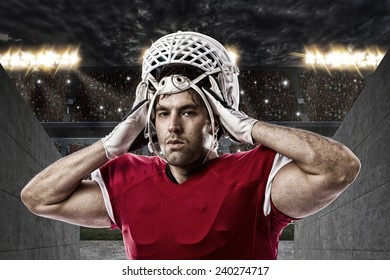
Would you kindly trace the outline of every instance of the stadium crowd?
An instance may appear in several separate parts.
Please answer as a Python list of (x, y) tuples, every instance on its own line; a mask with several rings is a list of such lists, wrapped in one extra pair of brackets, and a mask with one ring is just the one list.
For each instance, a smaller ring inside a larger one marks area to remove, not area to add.
[(84, 69), (83, 71), (71, 72), (58, 72), (54, 74), (46, 72), (35, 72), (27, 74), (23, 72), (10, 72), (9, 75), (19, 92), (28, 104), (39, 121), (44, 122), (60, 122), (64, 121), (79, 122), (116, 121), (120, 121), (130, 110), (134, 101), (134, 94), (137, 86), (140, 80), (140, 74), (138, 71), (129, 69), (123, 70), (104, 70)]
[(309, 71), (299, 74), (300, 87), (304, 96), (308, 116), (310, 120), (317, 121), (342, 121), (352, 106), (352, 105), (365, 85), (365, 80), (360, 77), (357, 73), (349, 72), (332, 72), (332, 74), (319, 74), (312, 71)]
[[(136, 88), (141, 78), (140, 70), (132, 68), (111, 68), (105, 69), (85, 68), (77, 71), (52, 73), (44, 72), (8, 72), (10, 77), (16, 87), (39, 121), (44, 122), (120, 122), (130, 110), (134, 101)], [(305, 109), (310, 121), (342, 121), (361, 91), (365, 85), (365, 80), (355, 72), (318, 72), (311, 70), (291, 71), (291, 69), (279, 70), (245, 69), (241, 71), (239, 77), (241, 92), (241, 99), (240, 110), (253, 117), (265, 121), (301, 121), (298, 103), (299, 96), (303, 96)], [(69, 144), (64, 147), (57, 143), (57, 149), (64, 155), (72, 153), (85, 146), (84, 144)], [(233, 153), (250, 149), (251, 145), (231, 144), (228, 150)], [(297, 81), (293, 87), (293, 78)]]
[[(140, 79), (140, 71), (132, 69), (114, 69), (103, 70), (95, 69), (85, 69), (75, 72), (58, 72), (54, 74), (43, 72), (35, 72), (26, 74), (22, 72), (9, 72), (10, 76), (18, 90), (32, 110), (39, 121), (44, 122), (54, 122), (67, 121), (78, 122), (119, 121), (129, 112), (134, 101), (135, 91)], [(293, 88), (291, 73), (286, 71), (254, 70), (241, 70), (239, 78), (241, 89), (241, 110), (254, 117), (266, 121), (300, 121), (296, 91), (301, 91), (304, 97), (306, 110), (310, 121), (341, 121), (349, 110), (365, 85), (365, 81), (356, 73), (351, 72), (317, 73), (313, 71), (302, 71), (296, 74), (299, 81), (299, 88)]]
[(72, 121), (121, 121), (131, 109), (134, 101), (136, 88), (140, 81), (141, 73), (134, 70), (116, 70), (103, 72), (99, 71), (80, 72), (77, 79), (78, 86), (75, 92), (75, 101), (72, 114)]
[(249, 115), (261, 120), (268, 121), (297, 121), (296, 111), (298, 113), (298, 105), (296, 96), (291, 85), (291, 78), (288, 73), (277, 71), (264, 71), (248, 70), (246, 71), (242, 71), (239, 77), (240, 78), (241, 92), (241, 109)]

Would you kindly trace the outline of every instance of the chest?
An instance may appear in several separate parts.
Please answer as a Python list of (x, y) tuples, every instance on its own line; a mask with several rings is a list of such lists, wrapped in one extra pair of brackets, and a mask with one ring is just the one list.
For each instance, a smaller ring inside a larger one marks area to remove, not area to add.
[[(189, 252), (195, 252), (196, 257), (202, 257), (228, 247), (237, 247), (250, 248), (250, 244), (241, 244), (252, 241), (257, 222), (257, 217), (261, 212), (263, 194), (261, 186), (256, 184), (246, 185), (227, 184), (217, 178), (214, 180), (200, 181), (195, 185), (188, 185), (180, 189), (172, 189), (151, 182), (126, 193), (122, 200), (123, 205), (121, 214), (122, 226), (122, 232), (130, 251), (138, 257), (152, 256), (156, 258), (159, 252), (171, 252), (172, 256), (185, 255)], [(181, 186), (170, 186), (174, 188), (181, 188)]]

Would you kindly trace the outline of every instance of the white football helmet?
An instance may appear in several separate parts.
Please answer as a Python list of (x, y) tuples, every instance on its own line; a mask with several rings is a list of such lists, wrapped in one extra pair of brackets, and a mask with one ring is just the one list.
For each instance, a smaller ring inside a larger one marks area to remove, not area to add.
[(226, 102), (229, 107), (238, 110), (239, 102), (239, 85), (238, 81), (239, 69), (234, 62), (224, 47), (216, 40), (206, 35), (200, 33), (187, 31), (184, 32), (180, 31), (175, 33), (169, 34), (157, 40), (151, 46), (146, 52), (143, 59), (142, 74), (142, 80), (151, 84), (157, 89), (158, 84), (156, 78), (153, 74), (154, 70), (162, 67), (168, 64), (184, 64), (197, 67), (203, 71), (206, 76), (212, 75), (217, 81), (221, 94), (222, 100)]
[[(214, 116), (210, 105), (204, 93), (198, 85), (198, 82), (208, 77), (213, 92), (231, 108), (238, 110), (239, 104), (239, 85), (238, 80), (239, 70), (227, 51), (219, 42), (212, 38), (203, 34), (188, 31), (184, 32), (179, 31), (165, 36), (154, 42), (144, 55), (142, 70), (142, 83), (146, 84), (149, 97), (151, 100), (147, 118), (147, 123), (144, 136), (149, 138), (149, 150), (164, 159), (162, 152), (153, 142), (153, 138), (155, 131), (152, 120), (154, 112), (153, 108), (156, 99), (158, 95), (169, 94), (186, 90), (190, 88), (194, 89), (200, 95), (204, 102), (210, 116), (212, 131), (215, 138), (215, 144), (218, 140), (215, 131)], [(157, 81), (157, 74), (165, 65), (187, 65), (196, 67), (201, 70), (201, 74), (196, 78), (192, 80), (186, 77), (179, 75), (172, 75)]]

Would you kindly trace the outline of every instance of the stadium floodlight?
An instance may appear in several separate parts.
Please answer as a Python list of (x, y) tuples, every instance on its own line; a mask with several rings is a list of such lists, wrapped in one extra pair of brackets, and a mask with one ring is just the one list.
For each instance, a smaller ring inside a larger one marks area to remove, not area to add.
[(231, 59), (234, 64), (238, 64), (237, 63), (239, 56), (238, 52), (236, 48), (231, 46), (227, 46), (225, 47), (227, 52)]
[(65, 49), (60, 50), (56, 50), (53, 48), (46, 48), (44, 47), (38, 50), (23, 50), (19, 48), (17, 49), (10, 48), (9, 50), (4, 53), (0, 53), (0, 62), (5, 69), (10, 70), (28, 70), (26, 71), (35, 70), (51, 70), (68, 69), (75, 68), (80, 64), (81, 59), (78, 53), (78, 48), (72, 47), (68, 47)]
[(376, 48), (368, 48), (364, 50), (353, 50), (350, 48), (339, 46), (336, 47), (332, 47), (327, 51), (323, 51), (316, 47), (306, 48), (306, 52), (304, 56), (306, 65), (316, 68), (337, 69), (357, 69), (355, 70), (364, 69), (370, 69), (375, 70), (383, 58), (385, 53)]

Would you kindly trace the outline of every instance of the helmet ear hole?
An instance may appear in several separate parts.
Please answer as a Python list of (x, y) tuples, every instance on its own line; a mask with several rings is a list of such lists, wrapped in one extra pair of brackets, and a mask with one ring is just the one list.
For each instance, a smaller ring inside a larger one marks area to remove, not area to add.
[(218, 133), (220, 129), (220, 123), (219, 118), (215, 116), (214, 118), (215, 128), (215, 133)]
[[(226, 93), (225, 81), (224, 76), (222, 73), (219, 73), (217, 78), (218, 80), (219, 87), (222, 93)], [(227, 102), (225, 94), (222, 94), (223, 99), (226, 103)]]
[(230, 87), (226, 90), (227, 94), (226, 95), (227, 99), (228, 100), (226, 100), (230, 107), (231, 105), (232, 107), (233, 101), (233, 96), (232, 98), (233, 91), (232, 93), (233, 89), (234, 88)]

